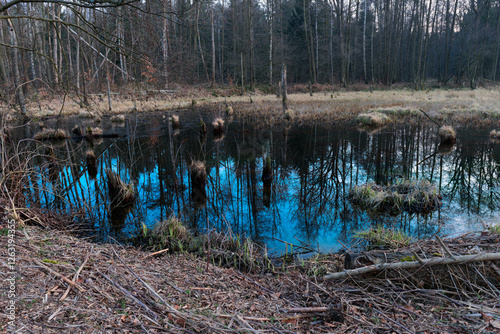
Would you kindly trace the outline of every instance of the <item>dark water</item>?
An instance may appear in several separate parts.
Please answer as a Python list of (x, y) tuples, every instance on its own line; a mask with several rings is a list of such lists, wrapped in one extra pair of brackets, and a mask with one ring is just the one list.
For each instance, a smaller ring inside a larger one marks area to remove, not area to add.
[[(27, 189), (29, 200), (58, 211), (87, 209), (86, 221), (92, 222), (91, 233), (102, 240), (110, 236), (116, 239), (123, 239), (138, 233), (143, 222), (149, 227), (172, 215), (181, 217), (191, 228), (204, 229), (208, 219), (211, 227), (221, 230), (231, 229), (235, 234), (244, 234), (266, 244), (271, 251), (284, 251), (284, 245), (273, 237), (299, 245), (299, 240), (325, 251), (340, 249), (339, 241), (348, 242), (354, 232), (378, 224), (403, 230), (419, 239), (437, 233), (446, 235), (481, 229), (500, 220), (500, 144), (488, 141), (489, 129), (459, 128), (457, 146), (439, 154), (435, 127), (417, 125), (393, 126), (376, 133), (362, 132), (351, 126), (330, 124), (296, 125), (259, 129), (250, 122), (227, 121), (224, 138), (214, 138), (210, 123), (214, 116), (191, 111), (180, 113), (182, 130), (170, 130), (167, 114), (130, 116), (123, 125), (113, 125), (105, 118), (101, 126), (105, 133), (119, 133), (120, 138), (99, 140), (94, 142), (71, 140), (53, 148), (59, 167), (54, 170), (49, 159), (37, 157), (33, 162), (41, 176), (31, 178), (31, 187)], [(394, 216), (376, 214), (357, 209), (345, 199), (351, 186), (371, 181), (382, 183), (391, 182), (400, 177), (426, 179), (438, 185), (443, 197), (443, 208), (427, 215), (404, 213)], [(123, 180), (134, 182), (139, 199), (129, 211), (110, 210), (105, 168), (117, 171)], [(192, 197), (188, 165), (191, 160), (204, 160), (207, 168), (206, 204)], [(87, 171), (85, 151), (94, 148), (97, 159), (97, 176), (92, 179)], [(76, 118), (62, 121), (59, 125), (69, 130), (76, 124), (94, 124), (88, 120)], [(208, 136), (204, 140), (197, 132), (201, 116), (208, 125)], [(272, 179), (267, 171), (263, 173), (266, 157), (270, 158)], [(46, 143), (31, 149), (47, 153)], [(55, 121), (45, 121), (48, 127)]]

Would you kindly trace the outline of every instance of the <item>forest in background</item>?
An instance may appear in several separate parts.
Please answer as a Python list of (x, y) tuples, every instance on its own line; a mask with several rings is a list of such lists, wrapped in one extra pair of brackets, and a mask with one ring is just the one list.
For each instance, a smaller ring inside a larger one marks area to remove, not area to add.
[(172, 89), (179, 85), (205, 84), (215, 86), (244, 85), (252, 90), (258, 85), (278, 85), (284, 63), (288, 68), (288, 83), (332, 84), (347, 87), (356, 83), (390, 85), (397, 83), (409, 83), (416, 89), (423, 89), (425, 81), (431, 80), (440, 86), (450, 84), (474, 88), (483, 81), (498, 81), (500, 41), (500, 0), (329, 0), (323, 1), (301, 0), (220, 0), (216, 2), (203, 0), (151, 0), (133, 1), (111, 0), (52, 1), (38, 2), (11, 0), (0, 6), (1, 23), (0, 36), (0, 81), (3, 87), (2, 99), (7, 100), (8, 95), (65, 89), (76, 93), (105, 90), (107, 86), (118, 87), (133, 83), (155, 89)]

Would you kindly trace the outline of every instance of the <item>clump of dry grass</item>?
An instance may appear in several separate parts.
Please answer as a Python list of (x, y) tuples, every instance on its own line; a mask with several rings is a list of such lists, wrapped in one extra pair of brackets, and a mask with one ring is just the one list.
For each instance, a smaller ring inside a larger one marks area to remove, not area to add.
[(92, 127), (88, 127), (86, 131), (86, 136), (90, 138), (96, 138), (101, 137), (103, 136), (103, 132), (101, 128), (97, 127), (91, 128)]
[(226, 114), (229, 116), (233, 115), (234, 113), (233, 107), (228, 105), (226, 107)]
[(202, 184), (204, 187), (205, 181), (206, 183), (207, 175), (206, 170), (204, 162), (200, 161), (193, 161), (188, 167), (191, 178), (193, 185), (193, 186)]
[(165, 249), (168, 248), (171, 252), (187, 250), (188, 246), (192, 239), (192, 235), (184, 225), (181, 220), (175, 217), (170, 217), (169, 219), (157, 222), (151, 231), (150, 239), (150, 243), (153, 248)]
[(378, 248), (379, 247), (392, 249), (396, 249), (410, 244), (411, 237), (404, 232), (399, 230), (391, 229), (387, 229), (382, 226), (375, 227), (370, 227), (369, 229), (361, 231), (355, 233), (354, 237), (366, 240), (370, 245), (372, 247)]
[(82, 118), (93, 118), (95, 117), (93, 113), (89, 111), (85, 110), (81, 110), (78, 112), (78, 116)]
[(416, 212), (429, 212), (437, 209), (442, 205), (441, 201), (442, 197), (436, 186), (431, 184), (428, 180), (402, 180), (392, 185), (384, 186), (378, 185), (374, 183), (368, 183), (351, 188), (348, 197), (354, 204), (366, 209), (395, 213), (403, 211)]
[(85, 156), (86, 154), (86, 160), (87, 168), (90, 178), (94, 179), (96, 177), (97, 173), (97, 160), (95, 154), (93, 150), (87, 150)]
[(114, 116), (110, 117), (110, 121), (114, 123), (121, 123), (125, 122), (125, 116), (123, 115), (112, 115)]
[(295, 112), (291, 109), (287, 109), (283, 114), (283, 118), (286, 120), (293, 120), (295, 117)]
[(124, 206), (132, 203), (135, 199), (135, 192), (133, 183), (128, 184), (122, 181), (119, 175), (108, 169), (105, 172), (107, 176), (108, 180), (108, 187), (111, 201), (113, 207), (120, 206)]
[(358, 115), (356, 121), (357, 119), (358, 124), (362, 126), (373, 127), (378, 127), (383, 126), (391, 122), (392, 121), (390, 117), (386, 115), (379, 112), (370, 112), (368, 113), (363, 113)]
[(191, 196), (194, 206), (197, 209), (203, 208), (206, 204), (207, 200), (206, 188), (205, 187), (207, 178), (207, 174), (204, 162), (198, 161), (193, 161), (188, 167), (189, 172), (191, 180), (192, 189)]
[(273, 179), (272, 161), (270, 155), (268, 155), (264, 160), (263, 166), (262, 179), (264, 181), (268, 181)]
[(66, 131), (62, 129), (51, 129), (47, 128), (40, 131), (35, 134), (34, 139), (37, 140), (41, 141), (46, 140), (63, 140), (68, 138), (68, 135)]
[(219, 117), (220, 118), (216, 118), (212, 123), (214, 134), (214, 136), (219, 136), (223, 134), (224, 132), (224, 121), (223, 119)]
[(72, 133), (76, 135), (77, 136), (82, 136), (82, 131), (80, 126), (78, 125), (74, 125), (76, 126), (72, 129)]
[(373, 108), (368, 111), (368, 113), (373, 113), (375, 112), (384, 114), (388, 115), (401, 116), (420, 116), (421, 112), (417, 109), (415, 109), (407, 107), (395, 106), (391, 106), (393, 107), (385, 107)]
[(452, 126), (441, 126), (439, 130), (438, 134), (440, 138), (440, 142), (443, 144), (447, 143), (451, 144), (456, 142), (456, 133)]
[(500, 138), (500, 130), (496, 131), (498, 130), (491, 130), (490, 134), (489, 135), (490, 138), (493, 139), (499, 140)]
[(170, 123), (171, 121), (172, 127), (175, 131), (176, 130), (180, 129), (180, 125), (179, 116), (175, 114), (169, 118)]

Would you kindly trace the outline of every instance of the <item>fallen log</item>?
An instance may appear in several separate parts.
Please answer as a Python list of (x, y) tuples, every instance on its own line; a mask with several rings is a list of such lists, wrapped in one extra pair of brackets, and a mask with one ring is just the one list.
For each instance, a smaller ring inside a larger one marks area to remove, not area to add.
[(354, 276), (378, 271), (398, 269), (402, 269), (417, 268), (427, 266), (459, 264), (469, 262), (500, 261), (500, 253), (481, 253), (483, 254), (466, 255), (443, 258), (438, 257), (429, 259), (421, 259), (421, 261), (408, 262), (386, 263), (372, 265), (350, 270), (345, 270), (341, 272), (334, 273), (324, 276), (324, 280), (341, 279), (350, 276)]

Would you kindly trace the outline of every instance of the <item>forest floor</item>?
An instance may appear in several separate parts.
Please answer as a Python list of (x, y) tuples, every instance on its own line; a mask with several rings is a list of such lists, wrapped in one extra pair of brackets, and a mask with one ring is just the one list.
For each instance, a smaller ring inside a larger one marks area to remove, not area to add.
[[(271, 272), (243, 272), (236, 269), (210, 265), (202, 257), (180, 253), (152, 255), (149, 251), (117, 244), (97, 244), (72, 236), (70, 231), (55, 230), (49, 226), (56, 219), (59, 225), (65, 219), (28, 210), (13, 212), (3, 200), (0, 233), (2, 297), (0, 301), (0, 332), (10, 330), (7, 315), (9, 279), (15, 276), (15, 327), (18, 333), (305, 333), (500, 333), (500, 261), (476, 262), (378, 271), (374, 273), (328, 280), (325, 275), (343, 270), (344, 255), (332, 254), (297, 260), (278, 266)], [(469, 234), (440, 242), (436, 240), (423, 240), (384, 254), (414, 254), (423, 259), (472, 254), (500, 253), (500, 233), (492, 231)], [(6, 262), (9, 238), (15, 241), (16, 272), (12, 275)], [(18, 214), (18, 221), (14, 233), (9, 232), (6, 218)]]
[[(464, 124), (472, 122), (481, 125), (500, 124), (500, 87), (480, 88), (475, 90), (461, 89), (437, 89), (417, 91), (409, 88), (349, 91), (341, 90), (327, 90), (315, 92), (311, 97), (304, 87), (297, 85), (289, 90), (293, 92), (288, 95), (288, 108), (294, 111), (294, 117), (300, 120), (310, 120), (333, 121), (352, 120), (361, 113), (373, 110), (381, 109), (395, 117), (401, 116), (416, 115), (413, 110), (423, 110), (437, 120), (445, 120), (452, 123)], [(171, 91), (160, 90), (128, 91), (111, 95), (112, 111), (109, 110), (108, 100), (106, 94), (88, 94), (88, 106), (83, 107), (80, 99), (68, 95), (55, 98), (47, 94), (39, 94), (28, 99), (28, 114), (34, 119), (59, 115), (79, 115), (83, 117), (97, 117), (135, 112), (168, 111), (175, 111), (180, 109), (209, 107), (223, 114), (227, 104), (233, 108), (235, 113), (260, 117), (268, 124), (282, 118), (282, 100), (274, 94), (266, 94), (259, 92), (240, 95), (238, 88), (231, 89), (181, 88)]]

